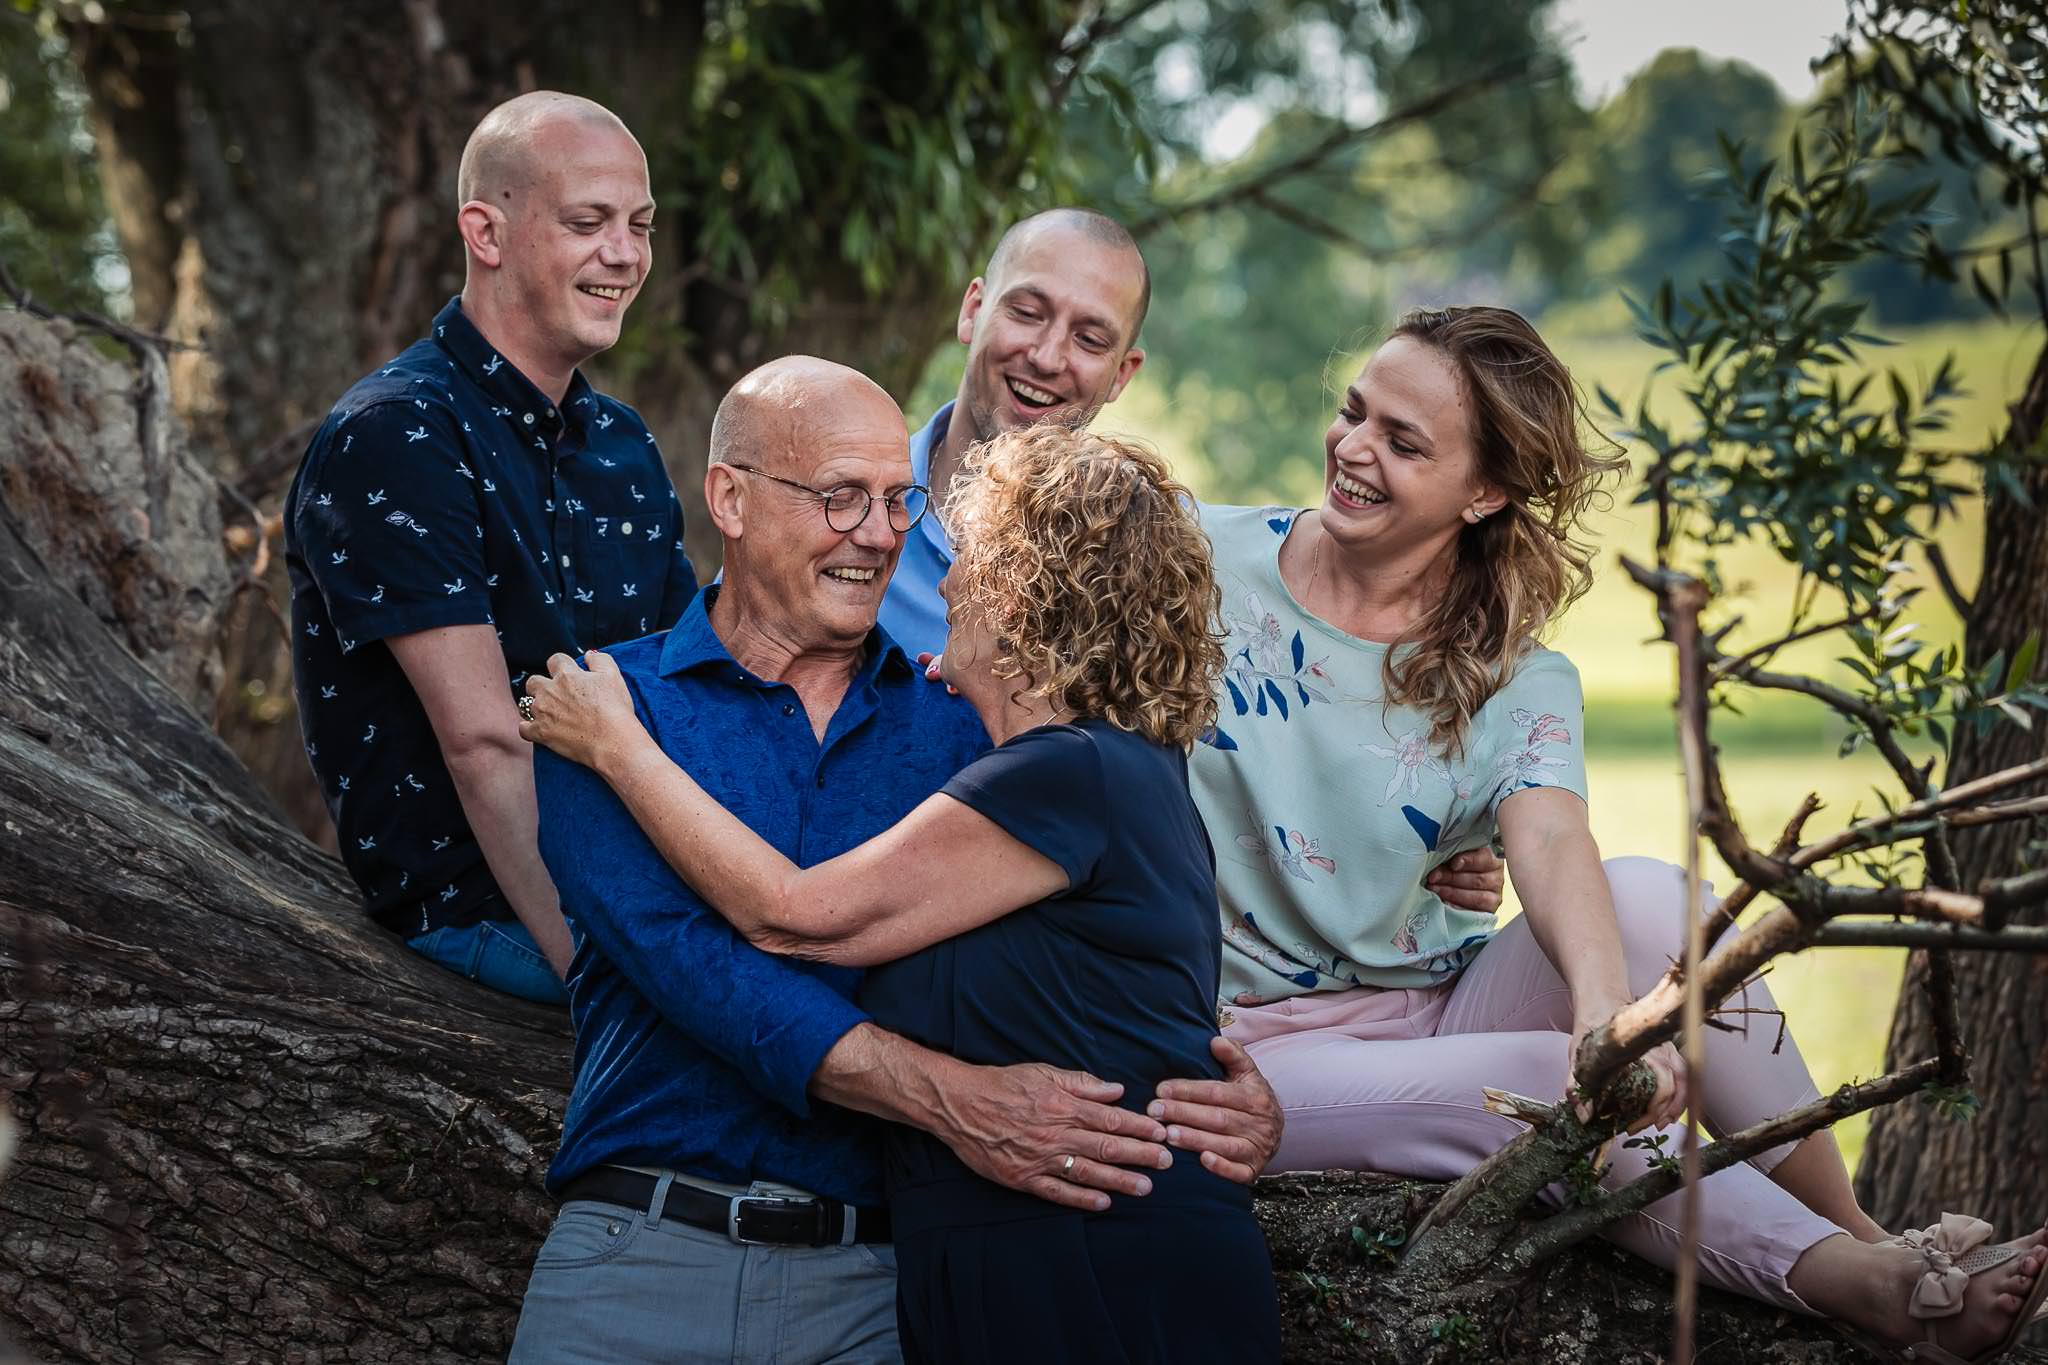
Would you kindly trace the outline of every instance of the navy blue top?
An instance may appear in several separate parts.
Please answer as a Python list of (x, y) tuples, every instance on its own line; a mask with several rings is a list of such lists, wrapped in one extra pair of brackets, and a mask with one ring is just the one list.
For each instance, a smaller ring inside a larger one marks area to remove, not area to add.
[[(806, 1087), (823, 1057), (845, 1032), (868, 1017), (851, 999), (861, 974), (856, 969), (801, 962), (755, 950), (676, 876), (597, 774), (541, 749), (536, 759), (541, 851), (558, 889), (576, 949), (567, 981), (576, 1036), (574, 1084), (547, 1186), (554, 1191), (598, 1163), (662, 1167), (735, 1184), (770, 1179), (863, 1205), (880, 1199), (877, 1122), (828, 1104), (810, 1105)], [(795, 689), (754, 676), (733, 660), (709, 622), (717, 587), (707, 588), (668, 635), (634, 641), (613, 651), (646, 729), (706, 792), (791, 860), (806, 867), (845, 852), (895, 824), (989, 744), (973, 708), (926, 679), (878, 629), (820, 744)]]
[(284, 504), (286, 559), (291, 582), (294, 677), (306, 750), (338, 830), (341, 854), (376, 920), (408, 936), (487, 918), (512, 919), (470, 830), (425, 711), (384, 640), (437, 626), (495, 625), (513, 690), (554, 653), (608, 645), (672, 625), (695, 592), (696, 580), (683, 548), (681, 513), (653, 437), (631, 408), (597, 392), (576, 373), (560, 410), (496, 352), (463, 313), (457, 298), (439, 312), (432, 332), (345, 393), (313, 439)]
[[(1126, 1086), (1121, 1106), (1141, 1113), (1161, 1081), (1173, 1077), (1221, 1079), (1223, 1069), (1210, 1053), (1221, 946), (1212, 849), (1188, 791), (1185, 755), (1098, 720), (1033, 728), (978, 758), (942, 788), (1060, 866), (1070, 880), (1067, 891), (871, 972), (859, 997), (877, 1024), (969, 1062), (998, 1065), (1036, 1060), (1087, 1071)], [(898, 1237), (926, 1228), (1060, 1215), (1065, 1210), (975, 1177), (943, 1144), (918, 1131), (891, 1126), (886, 1151), (888, 1191)], [(1248, 1190), (1209, 1173), (1189, 1153), (1179, 1153), (1171, 1170), (1152, 1173), (1154, 1192), (1111, 1211), (1204, 1201), (1250, 1208)]]

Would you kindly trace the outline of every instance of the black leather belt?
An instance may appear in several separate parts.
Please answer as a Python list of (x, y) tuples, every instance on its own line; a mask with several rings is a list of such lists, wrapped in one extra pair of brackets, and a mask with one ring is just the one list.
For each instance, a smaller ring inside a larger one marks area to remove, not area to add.
[[(887, 1209), (856, 1208), (831, 1199), (752, 1194), (726, 1195), (676, 1181), (671, 1181), (660, 1216), (724, 1234), (737, 1244), (828, 1246), (848, 1243), (885, 1244), (892, 1240)], [(562, 1201), (593, 1200), (645, 1212), (658, 1184), (658, 1177), (617, 1167), (600, 1166), (572, 1180), (563, 1190)], [(849, 1218), (853, 1224), (853, 1236), (845, 1236)]]

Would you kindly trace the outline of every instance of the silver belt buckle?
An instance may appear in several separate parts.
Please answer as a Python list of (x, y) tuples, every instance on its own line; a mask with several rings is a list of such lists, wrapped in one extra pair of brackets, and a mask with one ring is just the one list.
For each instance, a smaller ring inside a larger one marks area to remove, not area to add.
[(789, 1243), (750, 1238), (742, 1234), (740, 1224), (743, 1205), (762, 1205), (778, 1207), (797, 1207), (814, 1206), (818, 1201), (768, 1195), (742, 1194), (731, 1197), (726, 1231), (730, 1241), (742, 1245), (784, 1245)]

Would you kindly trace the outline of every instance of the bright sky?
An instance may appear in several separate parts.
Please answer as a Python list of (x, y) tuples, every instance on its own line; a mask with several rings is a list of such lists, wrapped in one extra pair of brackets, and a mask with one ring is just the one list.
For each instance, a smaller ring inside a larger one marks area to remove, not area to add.
[[(1627, 80), (1667, 47), (1693, 47), (1714, 58), (1735, 58), (1768, 74), (1794, 103), (1810, 97), (1814, 83), (1807, 63), (1824, 53), (1846, 19), (1845, 0), (1559, 0), (1553, 14), (1577, 69), (1582, 98), (1595, 105), (1618, 93)], [(1249, 147), (1268, 116), (1268, 108), (1258, 99), (1245, 99), (1220, 110), (1202, 140), (1205, 153), (1216, 161), (1240, 155)], [(1191, 53), (1167, 51), (1158, 74), (1163, 89), (1174, 90), (1198, 79)], [(1375, 105), (1370, 92), (1360, 88), (1355, 106), (1344, 111), (1355, 120), (1370, 119)]]
[(1617, 92), (1630, 76), (1648, 64), (1662, 48), (1693, 47), (1712, 57), (1739, 59), (1771, 76), (1792, 101), (1805, 100), (1814, 89), (1807, 63), (1825, 52), (1831, 38), (1843, 27), (1847, 7), (1842, 0), (1559, 0), (1555, 12), (1578, 70), (1582, 94), (1595, 103)]

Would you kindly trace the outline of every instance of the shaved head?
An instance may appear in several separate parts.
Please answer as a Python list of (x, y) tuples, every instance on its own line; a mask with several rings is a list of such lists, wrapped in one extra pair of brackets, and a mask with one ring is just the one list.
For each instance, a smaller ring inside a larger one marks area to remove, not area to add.
[(983, 273), (990, 295), (1001, 294), (1005, 269), (1037, 238), (1046, 232), (1071, 232), (1112, 250), (1127, 253), (1141, 286), (1134, 316), (1130, 320), (1130, 331), (1123, 341), (1127, 347), (1135, 342), (1149, 309), (1151, 287), (1148, 269), (1134, 236), (1117, 221), (1099, 212), (1080, 207), (1063, 207), (1046, 210), (1019, 221), (1007, 230), (997, 244)]
[(516, 201), (539, 180), (542, 158), (536, 154), (550, 132), (561, 127), (615, 131), (630, 140), (632, 135), (621, 120), (604, 106), (582, 97), (543, 89), (520, 95), (493, 108), (473, 131), (465, 147), (458, 171), (458, 205), (480, 200), (500, 205)]
[[(713, 608), (713, 625), (737, 660), (763, 677), (781, 677), (791, 657), (817, 654), (852, 659), (873, 630), (883, 594), (904, 540), (874, 503), (912, 484), (907, 433), (901, 411), (880, 387), (854, 369), (810, 356), (790, 356), (765, 364), (743, 377), (724, 397), (714, 418), (705, 483), (707, 505), (724, 544), (724, 586)], [(871, 500), (857, 524), (842, 532), (831, 525), (821, 493), (850, 486), (868, 492)]]
[(729, 390), (716, 412), (710, 438), (710, 463), (750, 463), (784, 474), (783, 465), (819, 445), (821, 437), (854, 418), (880, 418), (901, 426), (900, 410), (879, 385), (855, 369), (815, 357), (798, 355), (773, 360), (748, 373)]

